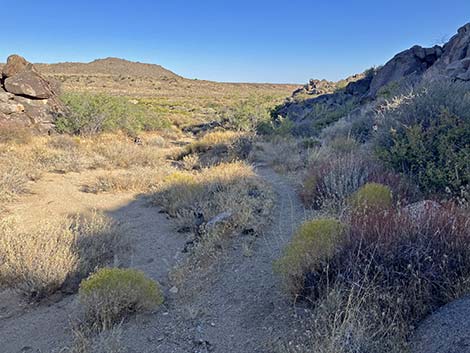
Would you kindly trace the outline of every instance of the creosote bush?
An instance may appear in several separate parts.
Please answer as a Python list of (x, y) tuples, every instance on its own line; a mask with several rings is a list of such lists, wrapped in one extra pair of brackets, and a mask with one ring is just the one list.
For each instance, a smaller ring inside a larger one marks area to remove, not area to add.
[(305, 287), (307, 275), (318, 270), (333, 257), (341, 246), (346, 228), (341, 222), (333, 219), (317, 219), (319, 220), (308, 221), (302, 224), (293, 237), (290, 243), (285, 250), (283, 256), (275, 263), (276, 270), (282, 275), (286, 289), (293, 295), (300, 295), (305, 294), (307, 288)]
[(133, 313), (151, 310), (163, 303), (163, 295), (158, 283), (146, 277), (144, 273), (133, 269), (103, 268), (93, 274), (88, 278), (82, 281), (79, 292), (80, 300), (84, 307), (89, 321), (104, 328), (109, 328), (118, 323), (128, 315)]
[(85, 135), (91, 135), (103, 132), (122, 131), (133, 134), (143, 130), (147, 131), (160, 129), (169, 126), (169, 122), (158, 115), (148, 108), (143, 104), (133, 102), (128, 98), (111, 96), (103, 94), (77, 93), (65, 93), (61, 98), (69, 110), (67, 116), (59, 118), (56, 122), (56, 127), (59, 132), (65, 133)]
[(76, 217), (53, 222), (44, 222), (32, 230), (21, 230), (17, 220), (7, 218), (0, 221), (0, 286), (6, 286), (18, 291), (31, 299), (39, 300), (61, 289), (67, 292), (76, 290), (80, 280), (98, 267), (105, 265), (119, 256), (126, 250), (127, 245), (118, 226), (102, 215), (94, 213), (88, 217)]

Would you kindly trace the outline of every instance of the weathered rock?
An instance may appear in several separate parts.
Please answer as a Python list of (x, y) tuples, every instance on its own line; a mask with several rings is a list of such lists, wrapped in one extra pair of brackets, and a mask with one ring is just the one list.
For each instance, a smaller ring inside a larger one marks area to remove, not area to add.
[(26, 60), (26, 59), (18, 55), (15, 54), (8, 57), (6, 65), (3, 67), (2, 74), (4, 78), (8, 78), (25, 71), (36, 71), (33, 65), (27, 61)]
[(12, 76), (7, 78), (4, 82), (4, 86), (7, 91), (16, 95), (28, 96), (29, 97), (41, 99), (46, 99), (51, 98), (54, 94), (48, 82), (37, 73), (33, 71), (24, 71)]
[(0, 80), (0, 129), (2, 123), (14, 124), (25, 127), (32, 127), (41, 132), (47, 132), (54, 128), (54, 122), (56, 118), (64, 113), (65, 108), (60, 101), (56, 93), (59, 90), (52, 84), (39, 74), (33, 65), (20, 56), (13, 55), (8, 58), (8, 63), (4, 66)]
[(406, 79), (411, 83), (417, 82), (425, 71), (435, 63), (442, 54), (442, 48), (438, 46), (431, 48), (423, 48), (419, 46), (415, 46), (410, 49), (404, 51), (398, 54), (383, 66), (377, 73), (371, 82), (368, 94), (369, 97), (375, 98), (381, 88), (393, 82), (398, 82)]

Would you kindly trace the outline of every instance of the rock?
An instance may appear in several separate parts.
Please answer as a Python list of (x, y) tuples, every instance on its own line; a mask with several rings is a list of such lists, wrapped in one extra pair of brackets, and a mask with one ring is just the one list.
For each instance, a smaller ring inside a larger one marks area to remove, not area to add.
[(47, 99), (51, 98), (54, 94), (48, 82), (37, 73), (33, 71), (24, 71), (13, 76), (7, 78), (4, 82), (4, 86), (7, 91), (16, 95), (26, 96), (34, 98), (43, 99)]
[(8, 57), (6, 65), (3, 68), (2, 74), (4, 78), (12, 77), (12, 76), (16, 75), (25, 71), (36, 71), (33, 65), (27, 61), (26, 60), (26, 59), (18, 55), (15, 54)]
[(406, 80), (412, 84), (418, 81), (426, 70), (434, 64), (442, 54), (442, 48), (438, 46), (431, 48), (424, 48), (419, 46), (415, 46), (410, 49), (404, 51), (398, 54), (383, 66), (377, 73), (370, 84), (370, 88), (368, 93), (368, 97), (375, 98), (381, 88), (391, 83)]
[(19, 55), (13, 55), (8, 58), (7, 64), (4, 66), (0, 80), (0, 129), (2, 124), (6, 123), (26, 127), (30, 127), (40, 132), (50, 132), (54, 127), (54, 123), (57, 118), (65, 113), (66, 109), (60, 101), (57, 94), (59, 88), (56, 82), (49, 82), (36, 70), (34, 66)]
[(232, 212), (230, 211), (225, 211), (227, 212), (223, 212), (214, 217), (206, 223), (205, 228), (210, 228), (223, 221), (231, 217), (232, 216)]
[(177, 287), (175, 286), (174, 286), (168, 291), (173, 294), (177, 294), (179, 291)]

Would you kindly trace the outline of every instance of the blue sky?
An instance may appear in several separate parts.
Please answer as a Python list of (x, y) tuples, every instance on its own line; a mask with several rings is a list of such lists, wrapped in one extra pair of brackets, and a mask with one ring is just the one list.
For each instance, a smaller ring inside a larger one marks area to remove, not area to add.
[(185, 77), (221, 81), (302, 83), (311, 78), (322, 78), (336, 80), (376, 65), (383, 64), (398, 52), (415, 44), (429, 46), (439, 43), (453, 35), (461, 25), (470, 21), (470, 0), (406, 0), (337, 0), (323, 1), (291, 0), (287, 1), (243, 0), (222, 1), (206, 0), (183, 1), (119, 0), (60, 0), (0, 0), (2, 19), (0, 23), (0, 60), (4, 61), (9, 54), (18, 53), (35, 62), (86, 61), (109, 56), (160, 64)]

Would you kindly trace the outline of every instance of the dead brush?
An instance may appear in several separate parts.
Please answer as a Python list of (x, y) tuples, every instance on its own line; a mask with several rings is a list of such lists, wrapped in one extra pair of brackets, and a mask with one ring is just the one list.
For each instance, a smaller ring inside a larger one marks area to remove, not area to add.
[[(435, 309), (469, 292), (470, 274), (470, 217), (464, 210), (449, 206), (438, 212), (426, 212), (417, 218), (399, 210), (388, 209), (381, 212), (371, 210), (352, 214), (348, 222), (349, 226), (346, 238), (339, 246), (336, 255), (321, 266), (303, 273), (302, 294), (314, 303), (313, 331), (321, 329), (314, 337), (313, 352), (395, 352), (398, 348), (406, 346), (406, 339), (415, 325)], [(333, 297), (337, 303), (331, 307), (330, 302)]]
[(88, 217), (77, 217), (41, 223), (33, 231), (22, 230), (17, 224), (21, 221), (13, 218), (2, 219), (0, 225), (0, 285), (15, 289), (29, 298), (35, 300), (39, 300), (61, 289), (67, 292), (76, 290), (80, 279), (86, 276), (95, 269), (119, 258), (124, 252), (128, 245), (119, 227), (107, 218), (97, 213), (93, 213)]

